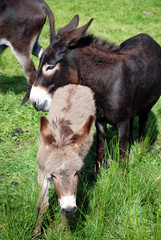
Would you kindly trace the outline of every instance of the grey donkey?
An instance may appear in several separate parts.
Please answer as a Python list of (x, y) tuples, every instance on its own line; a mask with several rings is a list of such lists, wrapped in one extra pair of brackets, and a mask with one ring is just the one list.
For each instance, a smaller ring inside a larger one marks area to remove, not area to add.
[(50, 183), (52, 182), (56, 191), (63, 219), (66, 219), (65, 215), (71, 213), (75, 213), (77, 210), (76, 198), (78, 179), (78, 173), (81, 169), (83, 165), (83, 160), (89, 151), (93, 141), (93, 129), (95, 122), (95, 117), (96, 111), (93, 93), (89, 87), (78, 85), (70, 84), (57, 89), (53, 96), (50, 109), (47, 118), (43, 116), (40, 117), (40, 145), (37, 157), (38, 163), (38, 181), (40, 189), (40, 194), (37, 205), (38, 217), (34, 233), (35, 236), (41, 233), (41, 228), (43, 213), (47, 210), (49, 205), (48, 198)]

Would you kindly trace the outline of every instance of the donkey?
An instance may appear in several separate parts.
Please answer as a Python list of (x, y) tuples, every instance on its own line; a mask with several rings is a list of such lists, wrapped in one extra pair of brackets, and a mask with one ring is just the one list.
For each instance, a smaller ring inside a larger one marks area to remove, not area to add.
[(48, 193), (51, 180), (53, 183), (57, 194), (60, 207), (63, 215), (76, 212), (77, 208), (76, 201), (77, 186), (78, 180), (78, 173), (81, 169), (83, 165), (83, 159), (89, 151), (93, 141), (93, 128), (95, 121), (95, 112), (96, 114), (95, 104), (92, 91), (88, 87), (71, 84), (58, 89), (53, 96), (49, 113), (47, 118), (43, 116), (40, 119), (40, 145), (37, 157), (39, 170), (38, 171), (38, 180), (40, 188), (40, 194), (37, 205), (38, 218), (34, 234), (36, 235), (41, 233), (41, 225), (43, 212), (47, 210), (49, 204), (48, 201)]
[(38, 70), (37, 78), (31, 90), (30, 101), (37, 110), (48, 111), (50, 104), (52, 95), (57, 88), (66, 84), (73, 83), (87, 86), (91, 88), (95, 95), (96, 105), (96, 118), (97, 140), (97, 167), (98, 171), (104, 155), (106, 122), (117, 127), (120, 134), (119, 144), (120, 148), (120, 161), (123, 162), (128, 153), (128, 148), (130, 135), (132, 139), (133, 123), (134, 116), (139, 116), (139, 137), (143, 136), (149, 112), (161, 95), (161, 48), (157, 42), (153, 38), (146, 34), (140, 34), (125, 41), (118, 47), (114, 45), (93, 36), (85, 34), (93, 19), (92, 19), (85, 25), (77, 29), (79, 19), (77, 15), (65, 27), (59, 30), (57, 34), (53, 39), (52, 43), (44, 52), (41, 57)]
[(23, 105), (29, 96), (30, 89), (32, 85), (36, 79), (36, 70), (34, 64), (32, 60), (32, 54), (40, 58), (43, 51), (43, 48), (39, 45), (38, 40), (40, 34), (44, 24), (47, 16), (48, 16), (50, 23), (50, 39), (52, 40), (55, 35), (54, 21), (54, 17), (50, 9), (46, 3), (42, 0), (33, 0), (35, 1), (27, 0), (1, 0), (0, 3), (0, 54), (8, 47), (10, 47), (13, 54), (14, 54), (23, 70), (26, 76), (29, 88), (23, 101)]

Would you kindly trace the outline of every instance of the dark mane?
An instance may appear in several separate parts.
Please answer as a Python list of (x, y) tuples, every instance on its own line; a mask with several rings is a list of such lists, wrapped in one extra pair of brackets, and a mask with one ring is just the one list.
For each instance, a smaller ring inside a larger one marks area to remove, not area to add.
[(89, 35), (86, 35), (79, 40), (76, 47), (83, 47), (91, 45), (92, 46), (96, 48), (101, 51), (105, 51), (112, 52), (118, 49), (120, 47), (115, 44), (116, 43), (109, 42), (106, 40), (102, 39), (98, 37), (93, 36), (92, 34), (87, 34)]

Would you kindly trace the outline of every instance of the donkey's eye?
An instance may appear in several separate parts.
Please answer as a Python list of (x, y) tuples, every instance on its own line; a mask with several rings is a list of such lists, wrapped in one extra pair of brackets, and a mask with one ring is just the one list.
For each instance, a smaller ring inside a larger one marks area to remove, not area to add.
[(53, 174), (51, 174), (51, 175), (53, 179), (57, 179), (57, 177)]
[(75, 176), (73, 177), (78, 176), (79, 172), (78, 170), (74, 175)]
[(49, 71), (54, 69), (55, 67), (55, 65), (48, 65), (45, 70), (45, 71)]
[(47, 63), (43, 65), (42, 70), (42, 74), (44, 74), (47, 78), (52, 76), (53, 75), (57, 72), (58, 69), (59, 71), (60, 65), (59, 67), (59, 63), (53, 64), (49, 64)]

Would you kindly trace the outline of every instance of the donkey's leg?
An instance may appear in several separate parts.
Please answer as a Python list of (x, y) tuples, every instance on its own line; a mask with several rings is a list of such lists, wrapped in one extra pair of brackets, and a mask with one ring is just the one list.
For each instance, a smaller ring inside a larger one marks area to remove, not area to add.
[(36, 69), (32, 60), (32, 56), (29, 51), (29, 48), (27, 52), (23, 51), (23, 48), (21, 52), (16, 50), (11, 44), (11, 49), (13, 53), (17, 59), (17, 60), (19, 63), (25, 74), (27, 79), (28, 85), (32, 86), (36, 79)]
[(49, 197), (48, 196), (50, 185), (50, 179), (40, 170), (39, 169), (38, 176), (38, 181), (40, 189), (40, 193), (36, 208), (37, 208), (38, 218), (36, 224), (35, 231), (34, 229), (34, 234), (35, 236), (41, 234), (41, 226), (43, 218), (43, 213), (47, 211), (49, 204), (49, 200), (48, 202)]
[(28, 101), (30, 93), (31, 88), (36, 79), (36, 69), (32, 60), (31, 56), (33, 56), (29, 53), (29, 49), (28, 52), (28, 53), (22, 51), (22, 52), (17, 51), (11, 44), (10, 46), (12, 51), (24, 72), (26, 76), (28, 84), (28, 89), (22, 102), (22, 104), (24, 104)]
[(26, 58), (22, 65), (22, 68), (26, 76), (28, 84), (28, 88), (24, 97), (23, 102), (22, 100), (22, 105), (23, 105), (28, 101), (30, 94), (31, 88), (36, 79), (36, 75), (37, 73), (35, 67), (31, 58)]
[(140, 138), (145, 136), (146, 122), (147, 124), (147, 122), (149, 111), (141, 115), (139, 115), (139, 140), (142, 139)]
[[(26, 71), (24, 67), (24, 71), (26, 75), (28, 82), (28, 88), (26, 92), (25, 96), (22, 102), (22, 106), (23, 105), (28, 101), (30, 94), (31, 88), (36, 79), (36, 70), (31, 57), (30, 55), (30, 61), (29, 66), (30, 68), (28, 69), (28, 65), (26, 65)], [(40, 45), (38, 41), (40, 33), (39, 34), (36, 39), (36, 42), (33, 38), (32, 43), (33, 44), (35, 45), (33, 45), (32, 54), (34, 55), (40, 59), (41, 56), (44, 50)], [(31, 69), (31, 73), (29, 70), (29, 69)]]
[(97, 155), (96, 168), (96, 172), (99, 172), (100, 171), (100, 167), (102, 163), (105, 152), (105, 146), (106, 130), (106, 125), (107, 124), (103, 123), (96, 122), (97, 138)]
[(120, 137), (120, 141), (119, 145), (120, 151), (120, 162), (123, 162), (125, 158), (128, 153), (127, 149), (128, 150), (129, 139), (130, 133), (130, 120), (128, 120), (124, 122), (118, 125), (120, 126), (118, 126)]
[(31, 88), (36, 79), (36, 71), (35, 67), (31, 58), (25, 58), (27, 59), (22, 59), (24, 60), (21, 65), (24, 72), (26, 76), (28, 84), (28, 88), (25, 95), (23, 100), (22, 101), (22, 105), (23, 105), (28, 101), (30, 94)]
[(133, 137), (133, 124), (134, 118), (130, 119), (130, 132), (129, 137), (130, 143), (133, 143), (134, 142)]

